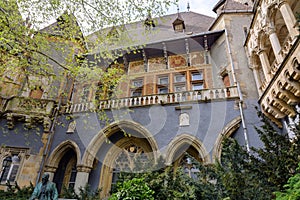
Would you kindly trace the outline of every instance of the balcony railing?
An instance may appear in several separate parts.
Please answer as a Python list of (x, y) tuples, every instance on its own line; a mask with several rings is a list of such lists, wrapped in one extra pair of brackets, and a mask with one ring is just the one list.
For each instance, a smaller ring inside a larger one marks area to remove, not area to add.
[(66, 109), (66, 113), (85, 112), (98, 109), (102, 110), (103, 109), (116, 109), (120, 108), (129, 107), (145, 106), (159, 104), (168, 104), (185, 102), (198, 101), (219, 100), (238, 97), (237, 87), (233, 87), (214, 89), (206, 89), (194, 91), (188, 91), (175, 93), (163, 94), (157, 94), (145, 96), (133, 97), (123, 98), (117, 99), (103, 100), (99, 101), (99, 105), (97, 107), (91, 102), (84, 103), (74, 104), (69, 105)]
[(293, 51), (289, 47), (288, 50), (290, 50), (289, 55), (285, 57), (285, 61), (281, 63), (278, 66), (273, 77), (270, 82), (267, 83), (259, 100), (263, 112), (275, 123), (280, 127), (282, 127), (282, 120), (286, 117), (294, 118), (297, 114), (295, 106), (300, 103), (300, 74), (297, 68), (298, 62), (295, 61), (300, 50), (300, 41), (298, 38), (295, 44), (294, 42)]
[(285, 40), (280, 51), (279, 52), (280, 55), (284, 58), (289, 52), (293, 45), (293, 41), (294, 42), (291, 36), (289, 34)]
[(6, 112), (24, 114), (29, 115), (46, 116), (50, 116), (54, 107), (54, 101), (50, 100), (40, 99), (36, 99), (25, 97), (14, 97), (8, 101), (7, 105), (5, 109)]

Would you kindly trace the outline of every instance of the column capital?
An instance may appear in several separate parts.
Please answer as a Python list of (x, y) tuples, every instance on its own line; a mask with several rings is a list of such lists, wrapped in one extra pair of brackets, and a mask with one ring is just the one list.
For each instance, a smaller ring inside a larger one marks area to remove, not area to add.
[(270, 36), (271, 34), (275, 33), (275, 28), (273, 26), (269, 25), (268, 25), (263, 28), (263, 29), (266, 34)]
[(84, 172), (89, 173), (90, 172), (92, 168), (90, 166), (82, 165), (77, 165), (77, 171), (80, 172)]
[(252, 69), (253, 71), (257, 71), (261, 68), (260, 67), (259, 65), (253, 65), (249, 68)]
[(257, 51), (257, 55), (259, 55), (266, 52), (266, 49), (262, 48), (259, 48)]
[(45, 168), (45, 172), (48, 172), (55, 173), (57, 169), (57, 167), (48, 165), (46, 165)]
[(277, 6), (279, 10), (282, 5), (286, 5), (287, 4), (286, 0), (277, 0)]

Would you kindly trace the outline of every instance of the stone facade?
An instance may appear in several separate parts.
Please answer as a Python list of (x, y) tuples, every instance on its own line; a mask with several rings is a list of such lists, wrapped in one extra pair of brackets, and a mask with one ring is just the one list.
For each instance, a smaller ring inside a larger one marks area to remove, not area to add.
[[(156, 20), (158, 31), (146, 29), (137, 22), (133, 25), (125, 26), (129, 34), (133, 30), (143, 33), (136, 38), (135, 45), (143, 40), (143, 35), (147, 34), (144, 47), (133, 53), (126, 53), (119, 58), (120, 64), (115, 66), (124, 69), (124, 79), (119, 85), (117, 91), (123, 91), (114, 94), (114, 98), (107, 98), (111, 94), (99, 80), (82, 83), (69, 80), (67, 76), (60, 82), (55, 82), (57, 90), (52, 91), (46, 86), (52, 81), (35, 77), (38, 81), (37, 87), (25, 90), (21, 95), (9, 94), (10, 90), (2, 90), (0, 109), (1, 117), (0, 142), (6, 145), (0, 148), (1, 177), (11, 178), (22, 186), (37, 182), (43, 172), (48, 172), (60, 191), (63, 185), (77, 189), (89, 183), (93, 188), (102, 188), (102, 195), (107, 197), (120, 171), (131, 172), (135, 170), (138, 164), (155, 163), (162, 157), (164, 161), (163, 166), (173, 164), (177, 167), (185, 162), (185, 152), (205, 164), (212, 163), (220, 158), (223, 138), (233, 137), (247, 147), (262, 145), (253, 126), (260, 126), (255, 107), (260, 106), (262, 111), (278, 126), (280, 131), (286, 132), (283, 122), (296, 117), (296, 108), (299, 103), (299, 39), (295, 13), (299, 12), (300, 6), (297, 0), (284, 1), (261, 0), (254, 2), (231, 0), (222, 0), (213, 8), (218, 15), (216, 19), (190, 12), (178, 13)], [(92, 44), (85, 59), (92, 61), (91, 55), (96, 54)], [(88, 41), (93, 41), (97, 34), (92, 34), (84, 38)], [(178, 29), (171, 23), (177, 21), (185, 30)], [(60, 59), (64, 58), (58, 52), (53, 52)], [(59, 98), (64, 90), (67, 97)], [(3, 180), (0, 189), (5, 188)], [(99, 91), (107, 93), (99, 96)]]

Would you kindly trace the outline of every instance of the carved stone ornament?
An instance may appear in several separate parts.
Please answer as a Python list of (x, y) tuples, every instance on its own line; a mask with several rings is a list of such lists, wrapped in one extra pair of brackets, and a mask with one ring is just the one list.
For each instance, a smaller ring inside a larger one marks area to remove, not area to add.
[(76, 121), (75, 120), (70, 122), (66, 133), (69, 134), (71, 134), (75, 132), (76, 126)]
[(189, 115), (186, 113), (181, 113), (179, 116), (179, 125), (182, 126), (189, 126), (190, 124), (189, 119)]

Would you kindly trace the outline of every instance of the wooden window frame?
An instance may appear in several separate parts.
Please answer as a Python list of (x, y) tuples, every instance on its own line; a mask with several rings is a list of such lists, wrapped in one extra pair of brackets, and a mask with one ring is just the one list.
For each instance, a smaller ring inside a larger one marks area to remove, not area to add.
[[(131, 85), (130, 83), (131, 87), (130, 92), (130, 96), (133, 97), (143, 96), (144, 88), (144, 79), (142, 78), (138, 78), (131, 80)], [(135, 82), (139, 82), (141, 84), (136, 85)], [(140, 94), (140, 95), (133, 94), (136, 92)]]
[[(157, 78), (157, 94), (168, 94), (170, 91), (170, 79), (169, 74), (164, 74), (166, 75), (159, 75)], [(161, 80), (162, 79), (166, 78), (167, 78), (167, 81), (169, 82), (165, 83), (161, 83), (160, 79)], [(161, 90), (165, 90), (163, 89), (167, 89), (167, 92), (160, 92)]]
[[(186, 84), (187, 80), (186, 73), (184, 72), (182, 73), (175, 73), (173, 76), (173, 91), (175, 92), (182, 92), (187, 90), (187, 82)], [(180, 76), (178, 75), (182, 75), (183, 78), (184, 76), (184, 80), (178, 81), (177, 82), (176, 76)], [(180, 91), (177, 91), (176, 88), (177, 87), (183, 87), (185, 88)]]
[[(204, 73), (204, 71), (203, 70), (200, 70), (196, 71), (191, 71), (190, 74), (190, 84), (191, 90), (200, 90), (205, 89)], [(193, 74), (199, 74), (203, 75), (201, 77), (201, 79), (193, 79)], [(202, 88), (200, 89), (196, 89), (192, 88), (196, 85), (202, 85)]]

